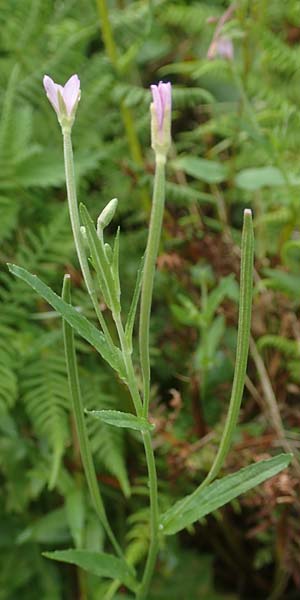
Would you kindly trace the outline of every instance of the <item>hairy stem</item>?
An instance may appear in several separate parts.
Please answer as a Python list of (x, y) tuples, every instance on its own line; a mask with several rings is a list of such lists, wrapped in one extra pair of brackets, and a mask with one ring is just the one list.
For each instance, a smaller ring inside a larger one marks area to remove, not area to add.
[(125, 365), (127, 375), (128, 383), (128, 387), (130, 392), (137, 416), (142, 416), (142, 404), (134, 370), (132, 360), (131, 354), (128, 347), (123, 326), (121, 319), (120, 314), (114, 316), (114, 318), (119, 337), (120, 343)]
[(146, 455), (148, 469), (150, 500), (150, 544), (145, 568), (142, 580), (142, 582), (137, 595), (137, 600), (144, 600), (147, 598), (149, 586), (151, 581), (156, 561), (158, 550), (158, 532), (159, 522), (158, 501), (157, 478), (156, 468), (154, 454), (151, 442), (151, 436), (149, 432), (143, 434), (143, 439)]
[(80, 223), (78, 206), (75, 179), (74, 165), (71, 133), (69, 129), (65, 128), (62, 131), (63, 135), (64, 157), (65, 171), (69, 212), (72, 229), (77, 255), (85, 283), (95, 311), (108, 343), (113, 347), (113, 341), (98, 303), (97, 294), (91, 274), (85, 251), (83, 238), (80, 229)]
[(144, 404), (143, 411), (144, 416), (147, 418), (149, 409), (150, 385), (150, 368), (149, 345), (149, 330), (155, 268), (158, 251), (162, 225), (164, 208), (165, 188), (165, 157), (157, 154), (153, 196), (153, 200), (149, 230), (143, 273), (141, 295), (140, 321), (139, 328), (139, 343), (140, 357), (143, 381), (143, 400)]
[[(143, 380), (143, 416), (148, 419), (150, 391), (150, 368), (149, 345), (149, 330), (153, 288), (156, 260), (158, 252), (163, 218), (165, 191), (165, 157), (156, 154), (156, 166), (153, 196), (153, 200), (150, 223), (142, 280), (139, 338), (140, 356)], [(142, 582), (137, 596), (137, 600), (144, 600), (147, 596), (150, 583), (155, 565), (158, 549), (158, 522), (159, 518), (158, 505), (157, 476), (154, 455), (151, 442), (151, 437), (150, 433), (143, 433), (143, 439), (148, 469), (150, 498), (150, 544)]]
[[(137, 595), (137, 600), (142, 600), (146, 597), (153, 572), (155, 564), (158, 548), (158, 523), (159, 519), (158, 506), (157, 475), (154, 454), (151, 441), (151, 435), (148, 431), (142, 434), (145, 451), (147, 466), (149, 483), (150, 503), (150, 544), (144, 573), (140, 588)], [(129, 350), (120, 315), (115, 315), (114, 317), (119, 337), (127, 373), (129, 391), (130, 391), (137, 415), (142, 416), (143, 408), (133, 367), (131, 354)], [(110, 594), (116, 588), (112, 585)], [(117, 582), (114, 582), (116, 587)]]

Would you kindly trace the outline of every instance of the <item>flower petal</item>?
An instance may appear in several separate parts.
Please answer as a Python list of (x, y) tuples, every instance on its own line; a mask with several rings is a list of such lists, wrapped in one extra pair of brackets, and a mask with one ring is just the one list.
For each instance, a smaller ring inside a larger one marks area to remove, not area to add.
[(80, 81), (76, 73), (70, 78), (65, 85), (63, 89), (63, 97), (67, 110), (68, 115), (70, 115), (76, 103), (79, 99), (80, 95)]
[(43, 83), (46, 93), (47, 96), (50, 102), (57, 113), (59, 112), (59, 107), (57, 93), (57, 89), (62, 87), (54, 83), (54, 82), (49, 76), (45, 75), (43, 79)]
[(158, 125), (159, 129), (161, 129), (163, 121), (163, 108), (161, 96), (159, 91), (159, 87), (156, 85), (151, 85), (151, 90), (153, 98), (153, 102), (157, 120)]
[(163, 82), (159, 82), (158, 88), (161, 98), (163, 110), (164, 112), (166, 108), (170, 109), (171, 107), (171, 83), (169, 82), (165, 83)]
[(228, 38), (224, 37), (220, 37), (217, 41), (217, 53), (220, 57), (230, 61), (234, 59), (234, 50), (232, 40)]

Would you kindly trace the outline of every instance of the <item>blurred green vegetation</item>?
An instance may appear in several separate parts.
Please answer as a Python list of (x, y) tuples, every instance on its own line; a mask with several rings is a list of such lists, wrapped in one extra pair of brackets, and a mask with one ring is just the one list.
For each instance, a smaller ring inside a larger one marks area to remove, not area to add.
[[(300, 128), (300, 5), (298, 0), (238, 0), (228, 16), (221, 33), (234, 44), (234, 60), (206, 58), (219, 19), (231, 5), (226, 0), (97, 0), (10, 0), (0, 6), (0, 254), (2, 263), (0, 297), (0, 600), (75, 600), (101, 600), (107, 585), (72, 567), (54, 564), (42, 557), (42, 551), (73, 546), (100, 550), (107, 544), (87, 494), (69, 402), (60, 319), (28, 287), (8, 274), (5, 262), (14, 262), (39, 275), (59, 293), (64, 272), (72, 273), (75, 306), (92, 319), (92, 310), (85, 294), (75, 255), (67, 211), (60, 131), (41, 84), (45, 73), (62, 84), (75, 72), (81, 79), (82, 96), (73, 132), (79, 198), (86, 203), (95, 219), (110, 198), (119, 197), (116, 222), (121, 225), (121, 265), (123, 302), (128, 305), (146, 239), (154, 166), (149, 133), (149, 84), (163, 79), (174, 84), (173, 145), (169, 161), (166, 210), (154, 297), (151, 342), (153, 384), (151, 413), (156, 425), (155, 445), (162, 503), (166, 509), (174, 499), (192, 490), (209, 469), (222, 431), (232, 378), (236, 338), (240, 238), (243, 208), (252, 207), (255, 216), (256, 266), (251, 348), (245, 394), (240, 422), (226, 467), (227, 472), (277, 452), (281, 448), (295, 452), (293, 467), (171, 541), (161, 552), (149, 600), (206, 600), (267, 598), (291, 600), (299, 597), (300, 549), (299, 491), (300, 371), (299, 283), (300, 271), (299, 150)], [(148, 516), (146, 469), (138, 434), (129, 434), (94, 420), (88, 422), (98, 476), (113, 525), (137, 566), (147, 550)], [(127, 408), (129, 401), (126, 390), (83, 340), (77, 340), (83, 394), (87, 408)], [(112, 38), (108, 38), (101, 8), (107, 6)], [(130, 598), (122, 588), (116, 598)]]

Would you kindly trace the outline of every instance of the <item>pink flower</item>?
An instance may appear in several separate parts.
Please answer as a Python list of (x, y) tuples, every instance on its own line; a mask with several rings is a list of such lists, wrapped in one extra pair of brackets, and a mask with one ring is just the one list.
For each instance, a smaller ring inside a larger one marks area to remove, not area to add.
[(213, 40), (208, 50), (207, 54), (207, 58), (211, 60), (215, 59), (217, 57), (227, 60), (232, 61), (234, 58), (234, 50), (233, 45), (231, 39), (224, 37), (220, 36)]
[(171, 82), (166, 83), (160, 82), (158, 85), (151, 85), (151, 89), (153, 98), (154, 109), (156, 114), (157, 121), (159, 130), (161, 131), (163, 126), (164, 118), (166, 110), (171, 110)]
[(48, 98), (56, 112), (60, 121), (64, 118), (67, 121), (72, 122), (75, 114), (78, 103), (80, 99), (80, 81), (77, 75), (73, 74), (64, 86), (55, 83), (49, 76), (45, 75), (43, 79), (43, 84)]
[(151, 106), (151, 127), (152, 147), (155, 151), (156, 157), (159, 157), (165, 161), (171, 142), (171, 107), (172, 103), (171, 96), (172, 91), (170, 82), (166, 83), (161, 82), (157, 85), (151, 85), (151, 88), (153, 99)]

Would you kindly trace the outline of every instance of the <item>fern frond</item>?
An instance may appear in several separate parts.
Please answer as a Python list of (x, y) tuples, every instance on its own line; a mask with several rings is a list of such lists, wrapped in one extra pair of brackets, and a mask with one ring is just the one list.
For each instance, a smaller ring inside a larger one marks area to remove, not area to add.
[(126, 557), (129, 563), (129, 564), (136, 565), (143, 560), (147, 553), (150, 535), (149, 522), (149, 508), (144, 508), (135, 512), (126, 520), (129, 528), (126, 534), (127, 548), (126, 553)]
[(271, 62), (270, 66), (274, 73), (283, 74), (285, 78), (293, 76), (299, 67), (300, 61), (300, 52), (298, 47), (292, 48), (287, 45), (278, 35), (278, 32), (274, 33), (267, 29), (262, 29), (260, 36), (260, 41), (264, 50), (264, 55), (261, 59), (268, 62), (268, 58)]
[(20, 207), (20, 204), (13, 199), (5, 196), (0, 196), (0, 212), (1, 216), (0, 227), (0, 243), (9, 239), (11, 235), (15, 229), (18, 221), (18, 215)]
[(283, 270), (279, 269), (271, 269), (267, 268), (262, 271), (267, 277), (261, 281), (262, 285), (274, 290), (285, 293), (289, 297), (294, 301), (299, 302), (300, 297), (299, 284), (299, 277), (293, 273), (287, 272)]
[(26, 242), (20, 247), (16, 256), (16, 262), (31, 271), (36, 271), (37, 268), (42, 273), (50, 269), (56, 264), (64, 264), (72, 246), (72, 240), (67, 209), (67, 205), (63, 203), (62, 207), (54, 213), (54, 217), (50, 222), (48, 226), (42, 226), (39, 228), (38, 235), (29, 229), (26, 234)]
[(33, 427), (33, 433), (39, 437), (42, 442), (46, 442), (51, 450), (52, 457), (51, 462), (51, 470), (49, 478), (49, 489), (53, 488), (56, 482), (61, 460), (66, 446), (69, 441), (68, 414), (69, 402), (69, 392), (64, 357), (62, 353), (45, 352), (39, 358), (35, 358), (24, 365), (20, 374), (22, 399), (27, 413)]
[(271, 227), (275, 226), (276, 227), (281, 227), (289, 223), (293, 218), (293, 214), (292, 210), (288, 207), (283, 207), (279, 209), (271, 212), (271, 211), (258, 217), (255, 221), (255, 226), (266, 225)]
[(268, 334), (261, 337), (258, 341), (258, 347), (260, 351), (262, 351), (267, 348), (271, 348), (283, 354), (287, 358), (300, 358), (300, 347), (299, 343), (294, 340), (291, 340), (279, 335), (272, 335)]
[(195, 3), (188, 6), (185, 2), (179, 3), (174, 3), (174, 2), (160, 8), (161, 9), (160, 20), (166, 25), (176, 27), (193, 34), (198, 34), (203, 32), (207, 27), (207, 18), (217, 13), (214, 6), (211, 7), (202, 3)]
[(266, 335), (261, 337), (258, 341), (258, 349), (262, 352), (266, 349), (270, 348), (279, 352), (284, 356), (284, 366), (289, 374), (293, 382), (300, 383), (300, 372), (299, 368), (300, 354), (300, 345), (297, 341), (285, 338), (283, 336), (275, 335)]
[(112, 11), (110, 12), (112, 25), (115, 31), (115, 35), (128, 38), (128, 44), (133, 37), (136, 42), (137, 36), (145, 35), (145, 30), (147, 30), (147, 22), (151, 17), (151, 13), (149, 3), (132, 2), (127, 5), (125, 9)]
[[(90, 417), (87, 420), (88, 431), (92, 449), (96, 459), (102, 467), (118, 479), (123, 492), (127, 498), (130, 494), (130, 486), (127, 474), (125, 459), (125, 436), (123, 430), (106, 424), (97, 419)], [(81, 378), (82, 386), (82, 394), (85, 408), (89, 409), (120, 409), (120, 398), (116, 389), (114, 394), (111, 391), (107, 392), (107, 375), (104, 373), (93, 376), (90, 373)]]
[(13, 115), (13, 108), (18, 85), (19, 77), (19, 66), (16, 64), (10, 76), (7, 87), (4, 97), (3, 102), (0, 123), (0, 154), (1, 158), (5, 157), (10, 154), (11, 147), (10, 142), (10, 133), (12, 125)]
[(0, 413), (3, 413), (14, 405), (17, 398), (18, 389), (16, 367), (16, 358), (17, 360), (16, 352), (12, 345), (12, 341), (14, 334), (13, 330), (0, 324)]
[(299, 384), (300, 382), (299, 362), (299, 358), (298, 356), (297, 360), (288, 360), (286, 366), (292, 380), (297, 383)]

